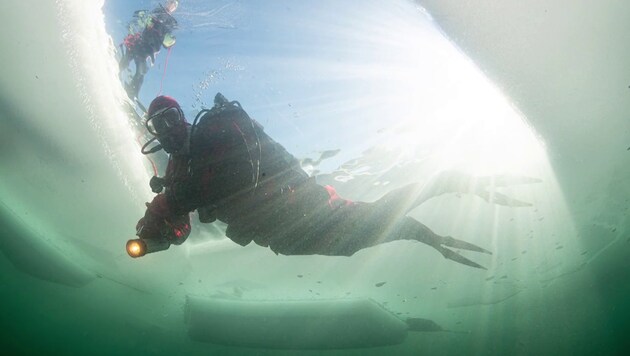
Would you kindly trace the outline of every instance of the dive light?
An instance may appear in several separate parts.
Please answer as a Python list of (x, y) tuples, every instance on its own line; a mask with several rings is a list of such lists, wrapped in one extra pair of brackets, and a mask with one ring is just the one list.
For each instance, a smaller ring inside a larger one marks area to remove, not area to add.
[(166, 250), (170, 247), (170, 242), (165, 239), (132, 239), (127, 242), (126, 247), (127, 252), (129, 256), (134, 258), (141, 257), (149, 253), (151, 253)]

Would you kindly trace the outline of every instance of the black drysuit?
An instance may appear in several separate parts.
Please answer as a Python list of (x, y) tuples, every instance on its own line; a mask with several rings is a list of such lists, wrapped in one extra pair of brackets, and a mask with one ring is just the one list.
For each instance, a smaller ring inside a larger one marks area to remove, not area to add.
[[(226, 237), (243, 246), (253, 241), (259, 245), (271, 248), (276, 253), (287, 255), (309, 255), (313, 254), (349, 256), (362, 249), (386, 242), (403, 239), (420, 241), (434, 247), (447, 258), (476, 267), (482, 267), (441, 245), (483, 252), (487, 251), (470, 243), (438, 235), (416, 220), (406, 216), (407, 212), (432, 197), (449, 191), (434, 189), (428, 192), (416, 183), (392, 191), (375, 202), (353, 202), (339, 197), (331, 186), (321, 186), (301, 169), (298, 160), (265, 133), (260, 125), (249, 117), (236, 101), (217, 106), (202, 115), (198, 122), (189, 129), (189, 146), (183, 154), (171, 154), (164, 181), (165, 191), (159, 194), (148, 207), (148, 213), (175, 221), (186, 221), (190, 212), (197, 209), (203, 222), (219, 220), (227, 224)], [(186, 236), (180, 236), (173, 243), (182, 243)]]

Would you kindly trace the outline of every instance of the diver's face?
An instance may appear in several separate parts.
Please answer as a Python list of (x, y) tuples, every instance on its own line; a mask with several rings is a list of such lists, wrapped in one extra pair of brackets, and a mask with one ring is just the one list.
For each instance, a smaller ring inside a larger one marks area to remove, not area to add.
[(183, 115), (177, 107), (173, 107), (159, 111), (148, 119), (146, 126), (149, 132), (155, 136), (162, 147), (167, 153), (176, 153), (182, 149), (187, 139), (187, 132), (185, 120), (183, 119)]
[(170, 154), (173, 153), (178, 153), (184, 146), (186, 139), (186, 130), (184, 124), (183, 127), (174, 132), (173, 132), (168, 135), (161, 136), (157, 136), (157, 140), (165, 151)]

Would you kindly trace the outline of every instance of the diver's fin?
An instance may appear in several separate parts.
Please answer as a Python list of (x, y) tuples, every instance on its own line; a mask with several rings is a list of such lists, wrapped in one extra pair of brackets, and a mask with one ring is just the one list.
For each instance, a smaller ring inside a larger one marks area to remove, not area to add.
[(503, 187), (515, 185), (526, 184), (538, 183), (542, 182), (542, 179), (524, 176), (521, 176), (496, 175), (498, 176), (490, 176), (480, 177), (474, 178), (476, 184), (478, 184), (486, 186)]
[(466, 265), (476, 268), (487, 270), (486, 268), (468, 259), (453, 251), (441, 246), (432, 246), (437, 250), (447, 259)]
[(521, 201), (517, 199), (511, 198), (504, 194), (494, 191), (491, 195), (491, 193), (485, 190), (480, 190), (476, 192), (476, 196), (477, 195), (488, 202), (488, 203), (492, 203), (505, 206), (514, 207), (530, 207), (533, 205), (527, 202)]
[(489, 251), (474, 244), (447, 236), (441, 241), (442, 245), (454, 248), (461, 249), (478, 252), (489, 254), (493, 253)]

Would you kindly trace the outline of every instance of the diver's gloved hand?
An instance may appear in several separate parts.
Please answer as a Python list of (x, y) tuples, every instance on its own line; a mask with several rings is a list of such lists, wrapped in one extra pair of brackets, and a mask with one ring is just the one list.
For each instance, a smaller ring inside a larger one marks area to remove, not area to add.
[(162, 45), (167, 49), (173, 46), (176, 42), (176, 38), (173, 34), (169, 33), (166, 33), (162, 42)]
[(189, 214), (179, 215), (169, 215), (168, 207), (166, 204), (166, 197), (162, 194), (158, 194), (151, 203), (146, 203), (147, 209), (144, 216), (138, 222), (136, 226), (137, 236), (142, 239), (165, 239), (174, 244), (180, 244), (184, 242), (191, 232), (191, 228)]
[(144, 216), (140, 218), (136, 225), (136, 235), (141, 239), (161, 239), (161, 231), (164, 227), (164, 219), (157, 216), (153, 214), (147, 209)]
[(160, 193), (164, 189), (165, 181), (164, 179), (156, 176), (153, 176), (150, 180), (149, 184), (152, 191), (152, 192), (156, 193)]
[(165, 194), (159, 194), (154, 197), (151, 203), (146, 203), (147, 208), (144, 216), (138, 222), (136, 226), (137, 236), (141, 238), (159, 238), (166, 225), (165, 220), (171, 215), (168, 206)]

